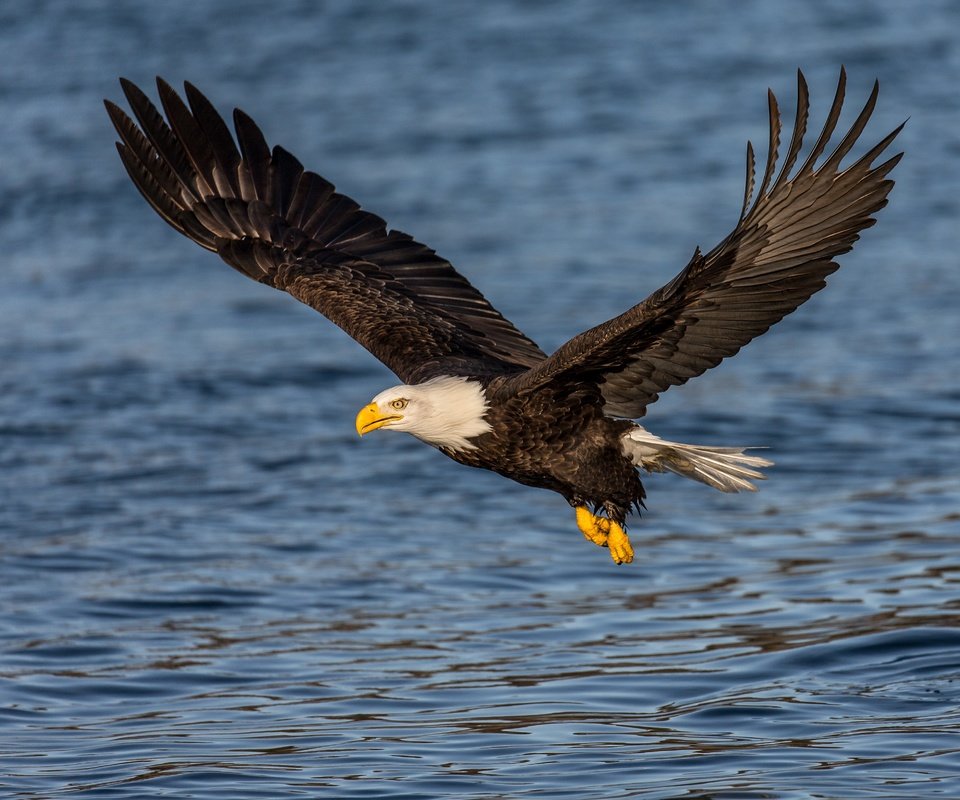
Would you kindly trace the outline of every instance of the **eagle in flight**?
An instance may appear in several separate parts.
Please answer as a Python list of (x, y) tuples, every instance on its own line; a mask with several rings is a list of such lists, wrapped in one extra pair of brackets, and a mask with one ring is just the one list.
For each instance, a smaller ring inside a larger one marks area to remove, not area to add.
[(355, 426), (361, 435), (380, 429), (408, 432), (461, 464), (488, 469), (521, 483), (558, 492), (575, 509), (577, 526), (587, 539), (608, 549), (615, 563), (631, 562), (634, 553), (624, 527), (629, 512), (642, 508), (645, 492), (637, 471), (678, 473), (728, 493), (750, 489), (770, 462), (739, 447), (698, 446), (665, 441), (634, 422), (661, 393), (715, 367), (825, 286), (825, 279), (881, 209), (893, 184), (887, 177), (902, 153), (875, 165), (902, 128), (902, 124), (848, 167), (840, 165), (867, 125), (878, 97), (877, 83), (854, 124), (820, 165), (840, 117), (847, 79), (842, 69), (835, 98), (815, 144), (796, 171), (808, 118), (808, 89), (799, 71), (796, 118), (782, 168), (776, 171), (782, 124), (776, 98), (769, 92), (769, 147), (756, 194), (753, 149), (748, 143), (745, 197), (736, 228), (707, 254), (697, 249), (689, 263), (663, 287), (619, 315), (573, 337), (549, 356), (494, 308), (449, 262), (405, 233), (391, 229), (281, 147), (269, 148), (258, 126), (239, 108), (233, 114), (236, 139), (208, 99), (188, 82), (183, 100), (162, 78), (157, 81), (163, 115), (134, 83), (120, 79), (135, 120), (108, 99), (105, 106), (119, 135), (118, 154), (137, 188), (164, 221), (250, 278), (286, 292), (325, 315), (391, 369), (403, 383), (381, 392), (359, 411)]

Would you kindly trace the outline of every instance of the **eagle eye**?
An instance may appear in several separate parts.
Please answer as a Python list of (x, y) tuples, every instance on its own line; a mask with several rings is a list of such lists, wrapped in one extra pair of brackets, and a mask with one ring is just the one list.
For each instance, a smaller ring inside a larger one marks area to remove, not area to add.
[(399, 411), (405, 409), (408, 403), (408, 399), (397, 399), (390, 402), (390, 406), (394, 409)]

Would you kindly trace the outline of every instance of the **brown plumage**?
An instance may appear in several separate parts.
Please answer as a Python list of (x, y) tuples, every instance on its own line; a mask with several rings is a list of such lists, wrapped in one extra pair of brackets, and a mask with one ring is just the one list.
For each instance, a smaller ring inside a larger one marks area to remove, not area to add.
[[(705, 372), (758, 336), (825, 285), (825, 279), (886, 202), (892, 183), (887, 177), (902, 153), (875, 165), (900, 130), (899, 126), (853, 164), (841, 169), (841, 163), (864, 130), (877, 100), (877, 84), (857, 120), (822, 164), (842, 109), (846, 78), (842, 69), (835, 99), (816, 143), (797, 170), (808, 116), (808, 92), (799, 72), (796, 120), (781, 170), (777, 172), (781, 125), (776, 98), (769, 92), (770, 134), (768, 157), (755, 195), (753, 148), (748, 143), (746, 192), (735, 230), (706, 255), (697, 250), (688, 265), (668, 284), (622, 314), (574, 337), (549, 356), (501, 315), (447, 260), (357, 205), (279, 146), (270, 150), (258, 127), (243, 111), (234, 111), (236, 140), (208, 100), (188, 82), (185, 103), (169, 85), (157, 79), (165, 119), (133, 83), (120, 81), (137, 122), (109, 100), (105, 105), (121, 140), (117, 145), (123, 164), (143, 196), (170, 225), (253, 279), (285, 291), (324, 314), (389, 367), (408, 385), (366, 409), (371, 419), (357, 430), (392, 427), (413, 433), (462, 463), (488, 468), (520, 482), (559, 491), (573, 506), (598, 508), (619, 525), (645, 495), (636, 468), (674, 471), (729, 492), (752, 487), (748, 479), (764, 477), (754, 468), (770, 463), (735, 448), (708, 448), (664, 442), (629, 420), (641, 417), (662, 392)], [(429, 420), (406, 408), (412, 399), (433, 410)], [(472, 417), (462, 409), (479, 403)]]

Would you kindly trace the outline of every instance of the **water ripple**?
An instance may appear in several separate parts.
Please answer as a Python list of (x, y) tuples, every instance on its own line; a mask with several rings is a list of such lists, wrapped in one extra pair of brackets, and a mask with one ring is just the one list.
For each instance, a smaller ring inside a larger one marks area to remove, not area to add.
[[(931, 2), (920, 15), (890, 0), (859, 7), (830, 0), (792, 6), (787, 37), (780, 5), (749, 1), (736, 15), (713, 4), (518, 4), (375, 4), (367, 0), (276, 6), (216, 3), (85, 4), (83, 13), (3, 6), (0, 99), (6, 113), (0, 203), (0, 645), (0, 795), (35, 800), (70, 797), (587, 798), (896, 800), (960, 796), (960, 493), (957, 464), (960, 339), (957, 218), (956, 4)], [(910, 115), (891, 203), (823, 293), (736, 359), (657, 402), (648, 424), (669, 439), (768, 446), (777, 466), (757, 496), (723, 496), (663, 475), (649, 478), (649, 510), (632, 530), (638, 560), (627, 570), (583, 542), (560, 499), (463, 468), (403, 437), (355, 437), (353, 413), (393, 379), (347, 337), (283, 295), (245, 281), (153, 220), (116, 162), (99, 98), (118, 95), (114, 77), (192, 79), (222, 105), (241, 102), (276, 140), (396, 225), (438, 248), (548, 350), (662, 284), (691, 254), (727, 234), (741, 187), (743, 140), (765, 138), (762, 88), (771, 83), (788, 109), (794, 68), (804, 66), (817, 114), (825, 110), (840, 62), (847, 63), (850, 96), (865, 96), (875, 75), (883, 84), (874, 130), (886, 131)]]

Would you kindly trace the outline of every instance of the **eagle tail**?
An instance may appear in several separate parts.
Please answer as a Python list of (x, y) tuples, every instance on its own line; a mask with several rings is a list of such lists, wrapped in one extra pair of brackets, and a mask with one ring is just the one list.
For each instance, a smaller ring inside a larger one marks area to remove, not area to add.
[(637, 424), (622, 437), (623, 450), (635, 465), (649, 472), (671, 472), (706, 484), (723, 492), (756, 491), (756, 487), (750, 480), (763, 480), (767, 477), (758, 468), (771, 466), (774, 462), (758, 456), (746, 455), (743, 447), (720, 447), (691, 445), (668, 441), (654, 435)]

